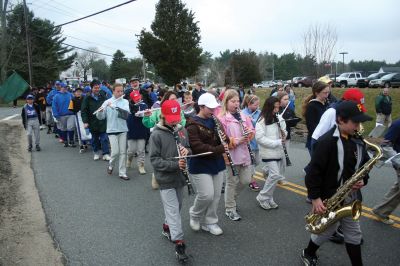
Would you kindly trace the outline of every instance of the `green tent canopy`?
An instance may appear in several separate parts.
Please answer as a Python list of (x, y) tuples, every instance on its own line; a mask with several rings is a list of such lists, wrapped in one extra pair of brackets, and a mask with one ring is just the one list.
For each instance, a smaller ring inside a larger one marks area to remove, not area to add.
[(29, 86), (29, 85), (20, 75), (15, 72), (4, 82), (4, 84), (0, 86), (0, 98), (2, 98), (4, 102), (8, 103), (16, 99), (22, 95), (26, 91)]

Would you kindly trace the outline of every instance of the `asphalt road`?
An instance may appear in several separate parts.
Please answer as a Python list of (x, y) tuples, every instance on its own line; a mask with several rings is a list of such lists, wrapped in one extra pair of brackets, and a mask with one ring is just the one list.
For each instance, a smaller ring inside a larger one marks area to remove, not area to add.
[[(65, 256), (69, 265), (176, 265), (173, 245), (161, 236), (161, 227), (164, 217), (159, 192), (151, 189), (150, 182), (151, 167), (147, 160), (147, 175), (138, 175), (136, 168), (128, 170), (131, 181), (122, 181), (115, 175), (109, 177), (106, 173), (107, 162), (93, 160), (91, 151), (80, 155), (77, 148), (65, 148), (57, 142), (53, 135), (48, 135), (42, 130), (42, 152), (32, 152), (32, 166), (34, 170), (37, 185), (50, 230)], [(222, 199), (219, 210), (220, 225), (224, 231), (224, 235), (216, 237), (205, 232), (193, 232), (189, 226), (188, 210), (194, 198), (185, 195), (182, 215), (187, 251), (191, 257), (190, 265), (301, 265), (300, 252), (308, 243), (309, 235), (304, 229), (304, 215), (309, 211), (310, 205), (305, 202), (302, 169), (309, 159), (303, 143), (291, 143), (289, 152), (293, 165), (286, 170), (287, 179), (291, 184), (275, 191), (275, 201), (280, 205), (277, 210), (266, 211), (259, 207), (255, 198), (257, 194), (248, 189), (244, 190), (238, 200), (242, 220), (238, 222), (229, 221), (224, 214)], [(368, 209), (360, 220), (365, 242), (362, 248), (364, 265), (399, 265), (400, 255), (398, 251), (400, 240), (400, 210), (395, 211), (397, 222), (396, 226), (388, 226), (374, 220)], [(386, 166), (371, 171), (371, 178), (368, 185), (363, 191), (365, 207), (372, 207), (379, 201), (395, 179), (395, 174), (392, 168)], [(344, 246), (326, 242), (320, 249), (319, 253), (321, 265), (350, 265)], [(0, 120), (4, 109), (0, 109)]]

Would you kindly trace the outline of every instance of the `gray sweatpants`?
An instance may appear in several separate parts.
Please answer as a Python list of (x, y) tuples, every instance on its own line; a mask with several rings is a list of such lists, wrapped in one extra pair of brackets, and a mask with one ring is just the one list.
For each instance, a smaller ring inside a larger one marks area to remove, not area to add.
[(27, 118), (26, 125), (26, 132), (29, 146), (32, 146), (32, 142), (33, 142), (32, 138), (32, 134), (36, 135), (35, 136), (35, 145), (39, 145), (40, 143), (40, 124), (37, 117), (34, 118), (28, 119)]
[(232, 211), (232, 210), (236, 211), (236, 200), (241, 191), (251, 182), (252, 173), (253, 167), (250, 165), (246, 166), (236, 165), (236, 168), (238, 172), (238, 176), (233, 176), (232, 171), (230, 171), (228, 175), (226, 180), (225, 193), (225, 207), (226, 211)]
[(259, 201), (263, 202), (268, 200), (273, 199), (273, 194), (276, 187), (277, 182), (284, 179), (284, 176), (283, 176), (285, 168), (284, 163), (285, 163), (283, 159), (282, 159), (278, 161), (273, 161), (267, 162), (263, 168), (264, 172), (268, 173), (268, 176), (266, 180), (263, 188), (259, 193), (257, 197)]
[(191, 219), (199, 221), (206, 224), (216, 224), (218, 220), (217, 210), (221, 194), (222, 184), (223, 183), (224, 171), (220, 171), (217, 175), (201, 174), (191, 174), (190, 176), (195, 187), (197, 192), (196, 197), (192, 206), (189, 211)]
[[(345, 243), (356, 245), (360, 245), (362, 237), (362, 234), (359, 221), (354, 221), (350, 215), (346, 217), (341, 219), (336, 223), (328, 227), (325, 231), (320, 234), (311, 234), (311, 239), (316, 245), (321, 246), (325, 242), (329, 240), (329, 239), (336, 230), (338, 226), (338, 223), (340, 223), (344, 237)], [(357, 197), (357, 192), (353, 192), (345, 201), (345, 204), (349, 204), (349, 203), (354, 201)]]
[(118, 158), (119, 162), (119, 176), (126, 176), (126, 164), (127, 136), (127, 132), (124, 132), (117, 135), (108, 135), (111, 147), (111, 161), (110, 159), (109, 164), (112, 168), (113, 167), (116, 159)]
[(46, 125), (49, 126), (53, 126), (54, 122), (52, 112), (52, 107), (50, 106), (46, 106), (46, 116), (45, 114), (46, 120)]
[(184, 235), (182, 230), (181, 213), (183, 194), (183, 187), (175, 189), (174, 188), (170, 189), (164, 189), (160, 190), (160, 193), (164, 209), (165, 217), (165, 223), (169, 226), (171, 237), (171, 241), (182, 240)]
[(129, 139), (128, 142), (128, 148), (127, 152), (128, 158), (132, 159), (134, 155), (135, 151), (137, 153), (138, 157), (137, 156), (137, 161), (138, 165), (143, 164), (145, 161), (145, 146), (146, 140), (144, 139)]
[(400, 204), (400, 169), (397, 169), (396, 172), (397, 176), (397, 180), (384, 197), (383, 201), (379, 204), (374, 207), (374, 212), (380, 216), (384, 218), (387, 218)]
[(67, 115), (65, 116), (61, 116), (59, 119), (59, 123), (58, 125), (60, 130), (63, 131), (73, 131), (75, 127), (75, 116), (73, 115)]

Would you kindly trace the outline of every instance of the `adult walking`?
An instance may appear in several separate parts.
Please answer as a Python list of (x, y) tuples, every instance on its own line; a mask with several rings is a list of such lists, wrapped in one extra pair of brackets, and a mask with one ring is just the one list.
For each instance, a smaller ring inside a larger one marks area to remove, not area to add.
[(381, 125), (386, 125), (390, 128), (392, 121), (391, 115), (392, 111), (392, 100), (390, 95), (389, 94), (389, 90), (388, 88), (384, 88), (382, 92), (375, 98), (376, 119), (376, 126)]

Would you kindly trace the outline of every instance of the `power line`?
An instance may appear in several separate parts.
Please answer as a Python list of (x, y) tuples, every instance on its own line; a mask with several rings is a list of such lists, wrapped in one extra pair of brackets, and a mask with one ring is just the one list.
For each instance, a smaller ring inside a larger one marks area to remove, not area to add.
[(113, 55), (106, 54), (102, 53), (87, 49), (83, 48), (68, 44), (64, 42), (62, 44), (66, 45), (67, 46), (73, 47), (73, 48), (82, 50), (97, 54), (103, 55), (106, 56), (113, 57)]
[(78, 19), (57, 25), (56, 27), (59, 27), (76, 22), (93, 16), (100, 14), (105, 12), (116, 8), (127, 4), (133, 2), (137, 0), (131, 0), (120, 4), (106, 9), (92, 14)]

